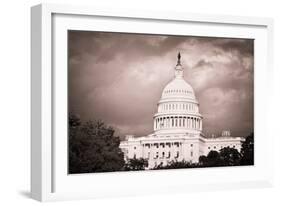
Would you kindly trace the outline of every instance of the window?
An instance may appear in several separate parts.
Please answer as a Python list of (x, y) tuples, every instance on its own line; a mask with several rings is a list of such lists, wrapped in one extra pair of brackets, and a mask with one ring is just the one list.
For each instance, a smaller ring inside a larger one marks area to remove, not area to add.
[(162, 152), (162, 158), (166, 157), (165, 156), (165, 152)]
[(189, 145), (192, 147), (193, 147), (193, 144)]
[(136, 147), (133, 148), (136, 149)]
[(210, 147), (207, 148), (210, 149)]
[(133, 158), (136, 159), (136, 154), (134, 154)]
[(190, 156), (193, 157), (193, 151), (191, 151)]

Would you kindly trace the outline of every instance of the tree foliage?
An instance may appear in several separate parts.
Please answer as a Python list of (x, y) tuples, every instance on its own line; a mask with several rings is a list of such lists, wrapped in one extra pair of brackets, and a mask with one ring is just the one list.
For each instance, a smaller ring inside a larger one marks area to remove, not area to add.
[(76, 116), (71, 114), (69, 117), (69, 173), (80, 173), (103, 172), (109, 172), (122, 170), (125, 164), (124, 159), (123, 153), (119, 147), (120, 141), (119, 137), (114, 136), (114, 132), (113, 128), (106, 126), (103, 122), (99, 121), (90, 121), (82, 124), (80, 118)]
[(184, 160), (180, 161), (175, 161), (173, 160), (167, 163), (169, 164), (166, 165), (160, 164), (156, 166), (153, 168), (154, 170), (163, 169), (172, 169), (189, 168), (193, 168), (198, 167), (198, 164), (192, 163)]
[(134, 158), (132, 159), (128, 159), (125, 164), (124, 169), (125, 171), (136, 170), (144, 170), (148, 165), (148, 161), (146, 159), (142, 158), (136, 159), (138, 158)]
[(219, 152), (215, 151), (210, 151), (207, 156), (200, 156), (199, 161), (199, 165), (202, 167), (208, 167), (227, 166), (236, 166), (240, 164), (241, 155), (240, 154), (237, 149), (228, 147), (224, 147), (226, 148), (222, 148)]
[(222, 163), (221, 161), (222, 166), (236, 166), (240, 165), (241, 155), (238, 151), (237, 149), (228, 147), (226, 147), (221, 149), (219, 154), (222, 161)]
[(208, 167), (221, 166), (222, 164), (222, 162), (219, 152), (215, 151), (210, 151), (207, 156), (200, 156), (199, 159), (199, 165), (204, 167)]
[(240, 163), (242, 165), (254, 165), (254, 133), (251, 133), (249, 136), (248, 135), (242, 145), (241, 152), (242, 157)]

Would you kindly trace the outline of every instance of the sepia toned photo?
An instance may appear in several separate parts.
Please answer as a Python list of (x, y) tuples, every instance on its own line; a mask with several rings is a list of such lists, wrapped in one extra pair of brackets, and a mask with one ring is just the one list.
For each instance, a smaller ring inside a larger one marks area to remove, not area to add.
[(248, 39), (213, 37), (182, 36), (123, 33), (91, 31), (80, 31), (68, 30), (68, 174), (106, 172), (194, 168), (220, 167), (254, 165), (254, 39)]

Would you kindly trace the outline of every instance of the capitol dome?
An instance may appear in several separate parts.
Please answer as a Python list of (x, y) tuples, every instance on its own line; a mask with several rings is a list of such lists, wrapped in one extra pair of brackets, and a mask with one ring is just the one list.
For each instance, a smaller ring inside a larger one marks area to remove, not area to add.
[(194, 93), (194, 91), (190, 84), (189, 84), (182, 78), (174, 78), (173, 80), (166, 85), (162, 93), (161, 99), (178, 98), (176, 97), (182, 98), (186, 98), (195, 100), (196, 99)]
[(191, 85), (184, 80), (184, 70), (180, 62), (181, 56), (179, 52), (176, 68), (174, 68), (175, 72), (175, 76), (164, 88), (160, 99), (158, 103), (158, 107), (157, 112), (154, 116), (154, 129), (155, 133), (171, 133), (175, 132), (192, 133), (197, 133), (202, 131), (202, 117), (199, 111), (199, 104), (197, 100), (193, 89)]

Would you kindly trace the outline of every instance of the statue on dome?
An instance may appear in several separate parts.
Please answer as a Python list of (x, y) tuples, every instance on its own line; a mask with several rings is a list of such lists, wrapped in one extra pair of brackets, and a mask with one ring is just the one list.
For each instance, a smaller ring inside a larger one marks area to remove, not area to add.
[(178, 57), (177, 65), (181, 65), (180, 58), (181, 60), (181, 55), (179, 51), (177, 58)]

